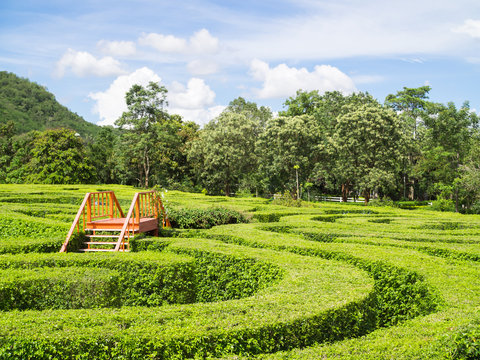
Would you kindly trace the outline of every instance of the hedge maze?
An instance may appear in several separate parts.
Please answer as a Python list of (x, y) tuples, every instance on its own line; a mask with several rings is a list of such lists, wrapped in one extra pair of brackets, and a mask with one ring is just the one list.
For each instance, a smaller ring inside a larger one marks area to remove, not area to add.
[[(366, 207), (362, 205), (318, 203), (296, 208), (272, 205), (265, 199), (246, 198), (232, 199), (168, 191), (165, 204), (177, 228), (160, 233), (161, 237), (139, 236), (132, 241), (130, 253), (58, 253), (85, 192), (105, 190), (95, 186), (49, 186), (1, 185), (0, 192), (0, 359), (183, 359), (188, 358), (269, 359), (475, 359), (480, 357), (480, 220), (477, 216), (435, 212), (422, 207), (409, 210), (387, 207)], [(122, 206), (129, 204), (135, 188), (112, 186)]]

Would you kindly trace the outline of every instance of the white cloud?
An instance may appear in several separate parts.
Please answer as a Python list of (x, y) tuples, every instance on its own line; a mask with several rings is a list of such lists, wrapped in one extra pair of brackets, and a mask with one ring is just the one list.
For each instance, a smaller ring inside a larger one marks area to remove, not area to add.
[(200, 76), (209, 75), (215, 73), (219, 70), (219, 67), (217, 63), (213, 61), (204, 59), (198, 59), (191, 61), (187, 64), (187, 68), (189, 72), (193, 75)]
[(76, 51), (72, 49), (68, 49), (56, 65), (55, 75), (59, 77), (63, 77), (69, 68), (76, 75), (80, 77), (91, 76), (100, 76), (100, 77), (124, 74), (125, 72), (120, 63), (120, 62), (109, 56), (98, 59), (89, 53), (87, 52)]
[[(204, 124), (218, 115), (226, 107), (214, 106), (215, 94), (210, 88), (202, 79), (193, 78), (188, 81), (186, 86), (178, 82), (173, 82), (168, 88), (167, 99), (169, 103), (168, 112), (172, 114), (178, 114), (184, 117), (184, 119), (194, 121), (200, 124)], [(116, 120), (128, 109), (125, 100), (125, 95), (132, 85), (137, 84), (145, 86), (151, 81), (160, 82), (161, 78), (153, 71), (147, 67), (143, 67), (130, 74), (120, 76), (114, 80), (107, 90), (102, 92), (90, 93), (88, 97), (96, 102), (93, 112), (99, 115), (101, 120), (96, 124), (101, 125), (113, 125)]]
[(206, 29), (201, 29), (193, 34), (190, 38), (190, 46), (193, 52), (198, 53), (214, 53), (218, 51), (219, 47), (219, 42), (218, 38), (213, 37)]
[(344, 93), (350, 93), (356, 90), (353, 80), (337, 68), (327, 65), (323, 65), (315, 66), (314, 71), (310, 72), (305, 68), (298, 69), (293, 67), (289, 67), (285, 64), (281, 64), (271, 69), (266, 62), (256, 59), (251, 62), (250, 71), (254, 79), (263, 82), (263, 88), (255, 90), (257, 96), (262, 99), (287, 97), (295, 95), (296, 91), (300, 89), (307, 91), (318, 90), (321, 92), (338, 90)]
[(186, 51), (187, 47), (187, 43), (185, 39), (176, 37), (172, 35), (164, 35), (155, 33), (151, 33), (147, 34), (144, 33), (139, 39), (139, 44), (144, 46), (148, 46), (152, 47), (157, 50), (162, 52), (173, 53), (180, 53)]
[(106, 91), (102, 92), (90, 93), (88, 97), (96, 101), (93, 111), (99, 115), (101, 121), (96, 124), (101, 125), (113, 125), (115, 121), (121, 116), (123, 112), (127, 110), (127, 106), (125, 100), (125, 95), (132, 85), (137, 84), (145, 86), (151, 81), (156, 82), (160, 82), (161, 78), (149, 68), (143, 67), (128, 75), (119, 76), (110, 86)]
[(462, 25), (453, 29), (454, 32), (461, 33), (471, 36), (473, 38), (480, 39), (480, 20), (466, 19)]
[(179, 114), (186, 120), (195, 122), (201, 125), (205, 124), (220, 114), (225, 108), (225, 106), (218, 105), (214, 105), (214, 102), (216, 94), (210, 88), (202, 79), (195, 78), (191, 78), (188, 82), (186, 87), (182, 84), (178, 82), (174, 82), (168, 87), (169, 91), (168, 95), (169, 105), (168, 111), (172, 114)]
[(182, 116), (184, 120), (189, 121), (193, 121), (200, 125), (204, 125), (219, 115), (227, 106), (218, 105), (216, 106), (212, 106), (207, 108), (197, 109), (191, 109), (173, 108), (169, 109), (169, 113), (174, 114), (178, 114)]
[(140, 45), (151, 47), (161, 52), (170, 53), (210, 54), (212, 54), (217, 52), (219, 48), (219, 40), (211, 35), (207, 29), (201, 29), (193, 34), (188, 40), (184, 38), (177, 37), (173, 35), (167, 35), (155, 33), (143, 34), (138, 40)]
[(97, 44), (97, 48), (103, 53), (108, 55), (117, 56), (130, 56), (136, 54), (136, 47), (134, 42), (128, 41), (112, 41), (100, 40)]
[(433, 8), (430, 1), (405, 0), (400, 2), (383, 1), (379, 0), (363, 1), (340, 0), (336, 1), (307, 1), (296, 2), (298, 13), (282, 17), (269, 17), (259, 18), (242, 26), (237, 32), (237, 36), (228, 41), (229, 46), (237, 50), (238, 56), (248, 56), (262, 59), (266, 61), (305, 60), (313, 60), (351, 57), (356, 56), (401, 56), (407, 54), (451, 54), (451, 50), (463, 47), (464, 43), (458, 41), (458, 35), (452, 32), (452, 25), (461, 16), (458, 11), (462, 6), (457, 2), (438, 0)]
[(204, 80), (196, 78), (193, 78), (188, 81), (187, 87), (175, 81), (169, 88), (168, 100), (170, 105), (174, 108), (188, 109), (191, 110), (203, 108), (214, 103), (215, 97), (215, 93), (211, 90), (209, 86), (205, 84)]

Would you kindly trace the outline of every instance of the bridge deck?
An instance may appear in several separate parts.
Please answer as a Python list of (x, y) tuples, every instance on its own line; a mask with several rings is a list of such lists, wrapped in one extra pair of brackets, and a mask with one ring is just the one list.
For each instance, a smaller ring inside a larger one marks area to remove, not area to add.
[[(122, 230), (126, 220), (126, 218), (107, 218), (109, 219), (104, 219), (87, 222), (86, 226), (86, 230), (94, 230), (99, 229), (108, 230)], [(158, 218), (140, 218), (139, 224), (134, 224), (133, 229), (137, 232), (146, 232), (154, 230), (158, 230)]]

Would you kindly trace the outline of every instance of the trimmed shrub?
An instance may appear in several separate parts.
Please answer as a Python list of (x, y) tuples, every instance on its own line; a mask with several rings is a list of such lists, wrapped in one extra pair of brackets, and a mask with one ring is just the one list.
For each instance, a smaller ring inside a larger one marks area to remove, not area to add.
[(282, 214), (278, 213), (256, 213), (258, 214), (254, 214), (253, 217), (255, 219), (259, 222), (264, 223), (275, 222), (279, 222), (279, 221), (282, 216)]
[(186, 208), (182, 209), (170, 209), (168, 213), (169, 220), (174, 228), (187, 229), (208, 229), (214, 226), (229, 224), (244, 223), (248, 222), (246, 217), (241, 213), (237, 211), (220, 207), (215, 208), (201, 209), (190, 209)]
[(0, 311), (35, 309), (35, 310), (56, 309), (70, 309), (104, 307), (117, 307), (121, 305), (121, 288), (118, 272), (106, 269), (84, 268), (69, 267), (61, 269), (40, 267), (32, 269), (13, 269), (0, 271)]

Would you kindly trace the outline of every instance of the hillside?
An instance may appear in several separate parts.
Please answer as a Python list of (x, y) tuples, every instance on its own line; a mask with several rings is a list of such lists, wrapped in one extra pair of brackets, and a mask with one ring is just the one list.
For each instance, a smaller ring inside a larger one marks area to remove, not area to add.
[(10, 120), (14, 122), (16, 130), (18, 134), (34, 130), (41, 130), (63, 127), (72, 129), (76, 131), (84, 137), (90, 136), (96, 133), (100, 127), (96, 125), (88, 122), (78, 115), (72, 112), (64, 106), (58, 103), (53, 94), (47, 91), (44, 87), (32, 82), (27, 79), (21, 78), (12, 73), (2, 71), (0, 74), (0, 123), (5, 123)]

